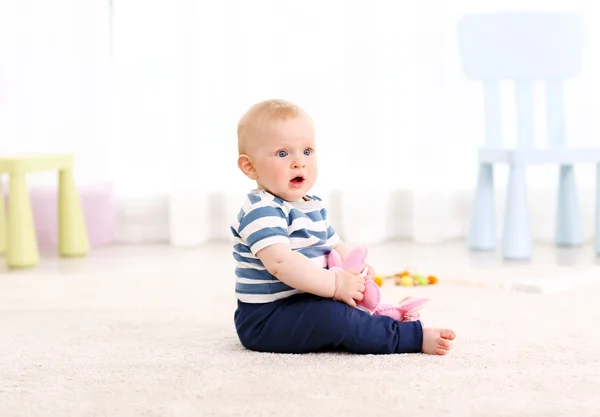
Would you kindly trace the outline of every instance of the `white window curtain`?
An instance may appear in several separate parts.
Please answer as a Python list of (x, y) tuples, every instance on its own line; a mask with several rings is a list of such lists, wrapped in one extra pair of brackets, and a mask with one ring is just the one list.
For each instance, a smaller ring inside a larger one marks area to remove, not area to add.
[[(243, 195), (254, 185), (236, 169), (236, 122), (249, 105), (264, 98), (281, 97), (295, 101), (311, 113), (316, 122), (321, 175), (314, 191), (328, 202), (332, 219), (341, 235), (353, 243), (374, 244), (392, 239), (410, 239), (425, 243), (465, 237), (476, 172), (475, 148), (484, 142), (481, 86), (463, 77), (455, 34), (457, 20), (466, 13), (489, 11), (574, 11), (583, 15), (587, 24), (585, 73), (566, 84), (568, 134), (573, 144), (596, 144), (599, 131), (595, 115), (600, 86), (592, 81), (600, 63), (599, 13), (593, 2), (582, 0), (520, 0), (399, 2), (391, 0), (285, 0), (157, 1), (123, 0), (83, 2), (76, 0), (14, 0), (2, 3), (2, 35), (0, 75), (0, 116), (1, 152), (64, 151), (76, 153), (79, 182), (113, 181), (119, 204), (117, 234), (119, 241), (132, 243), (167, 241), (178, 246), (196, 246), (215, 239), (230, 239), (228, 224), (237, 212)], [(529, 173), (531, 211), (538, 213), (532, 223), (535, 240), (552, 240), (556, 173), (541, 167)], [(593, 215), (593, 171), (584, 167), (577, 171), (586, 230), (591, 234)], [(511, 85), (504, 88), (504, 119), (507, 132), (515, 132)], [(498, 219), (501, 228), (505, 171), (499, 168)], [(537, 136), (542, 141), (544, 120), (539, 119)], [(45, 181), (42, 175), (32, 181)]]

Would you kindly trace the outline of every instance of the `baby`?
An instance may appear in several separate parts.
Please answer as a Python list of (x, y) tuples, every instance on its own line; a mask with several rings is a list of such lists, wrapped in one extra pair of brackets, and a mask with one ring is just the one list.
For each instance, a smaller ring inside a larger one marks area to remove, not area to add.
[[(373, 316), (356, 308), (356, 301), (362, 300), (366, 280), (356, 271), (328, 270), (326, 257), (332, 249), (338, 251), (343, 260), (350, 251), (328, 220), (326, 210), (319, 197), (307, 194), (316, 182), (318, 172), (315, 136), (312, 120), (307, 113), (297, 106), (284, 100), (268, 100), (253, 105), (240, 120), (238, 126), (238, 168), (249, 178), (256, 182), (256, 189), (248, 193), (241, 209), (230, 229), (234, 237), (233, 255), (237, 263), (235, 271), (237, 304), (234, 320), (239, 339), (246, 348), (261, 352), (298, 353), (338, 350), (367, 354), (416, 353), (446, 355), (456, 334), (450, 329), (423, 328), (420, 320), (401, 322), (386, 316)], [(375, 273), (374, 269), (367, 264), (370, 279)]]

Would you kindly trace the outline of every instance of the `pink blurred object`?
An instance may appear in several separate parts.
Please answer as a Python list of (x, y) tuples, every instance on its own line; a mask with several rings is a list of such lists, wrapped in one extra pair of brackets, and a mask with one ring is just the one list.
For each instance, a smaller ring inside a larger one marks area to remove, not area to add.
[[(391, 317), (399, 321), (412, 321), (419, 318), (419, 312), (430, 299), (424, 297), (410, 298), (398, 304), (388, 303), (381, 303), (381, 296), (379, 288), (373, 280), (367, 279), (365, 282), (365, 290), (363, 293), (363, 300), (356, 302), (357, 308), (373, 315), (383, 315)], [(360, 246), (352, 249), (343, 262), (339, 253), (335, 249), (329, 253), (327, 261), (329, 269), (333, 270), (338, 269), (359, 273), (365, 278), (367, 274), (367, 268), (366, 263), (367, 251), (366, 247)]]
[[(96, 247), (109, 244), (114, 240), (115, 230), (116, 206), (112, 183), (100, 183), (91, 185), (81, 185), (77, 187), (85, 219), (90, 247)], [(30, 191), (30, 198), (38, 242), (39, 251), (53, 251), (58, 249), (58, 191), (56, 186), (31, 186)]]
[[(328, 267), (331, 269), (340, 269), (356, 273), (360, 273), (361, 276), (366, 277), (367, 272), (366, 263), (367, 251), (366, 247), (360, 246), (353, 249), (343, 262), (338, 252), (334, 249), (328, 254)], [(365, 290), (363, 293), (363, 300), (356, 302), (358, 308), (371, 314), (376, 310), (381, 300), (379, 288), (373, 280), (365, 280)]]

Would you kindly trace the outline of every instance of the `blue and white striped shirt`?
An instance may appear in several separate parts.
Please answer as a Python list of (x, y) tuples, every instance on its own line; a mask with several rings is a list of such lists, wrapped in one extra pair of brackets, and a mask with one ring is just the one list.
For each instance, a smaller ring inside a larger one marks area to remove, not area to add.
[(340, 239), (327, 220), (327, 212), (318, 196), (306, 196), (307, 201), (297, 202), (287, 202), (263, 190), (253, 190), (248, 194), (236, 219), (230, 227), (234, 238), (233, 257), (238, 262), (235, 270), (236, 278), (236, 296), (240, 301), (250, 303), (267, 303), (302, 292), (285, 284), (269, 273), (256, 255), (260, 250), (270, 245), (281, 243), (289, 245), (292, 250), (298, 251), (323, 268), (327, 268), (327, 255)]

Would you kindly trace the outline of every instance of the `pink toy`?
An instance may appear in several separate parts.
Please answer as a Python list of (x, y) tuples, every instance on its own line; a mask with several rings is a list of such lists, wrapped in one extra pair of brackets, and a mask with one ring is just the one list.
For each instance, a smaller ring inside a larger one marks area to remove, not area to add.
[[(400, 321), (409, 321), (414, 320), (418, 317), (417, 312), (420, 311), (429, 300), (428, 298), (410, 298), (398, 304), (387, 304), (381, 303), (381, 297), (379, 288), (373, 280), (370, 279), (365, 281), (365, 290), (363, 294), (363, 300), (357, 302), (357, 308), (373, 315), (383, 315), (388, 316)], [(338, 252), (332, 249), (328, 257), (328, 267), (333, 270), (340, 269), (359, 272), (364, 278), (367, 273), (366, 261), (367, 251), (366, 247), (357, 247), (352, 250), (343, 262)]]

